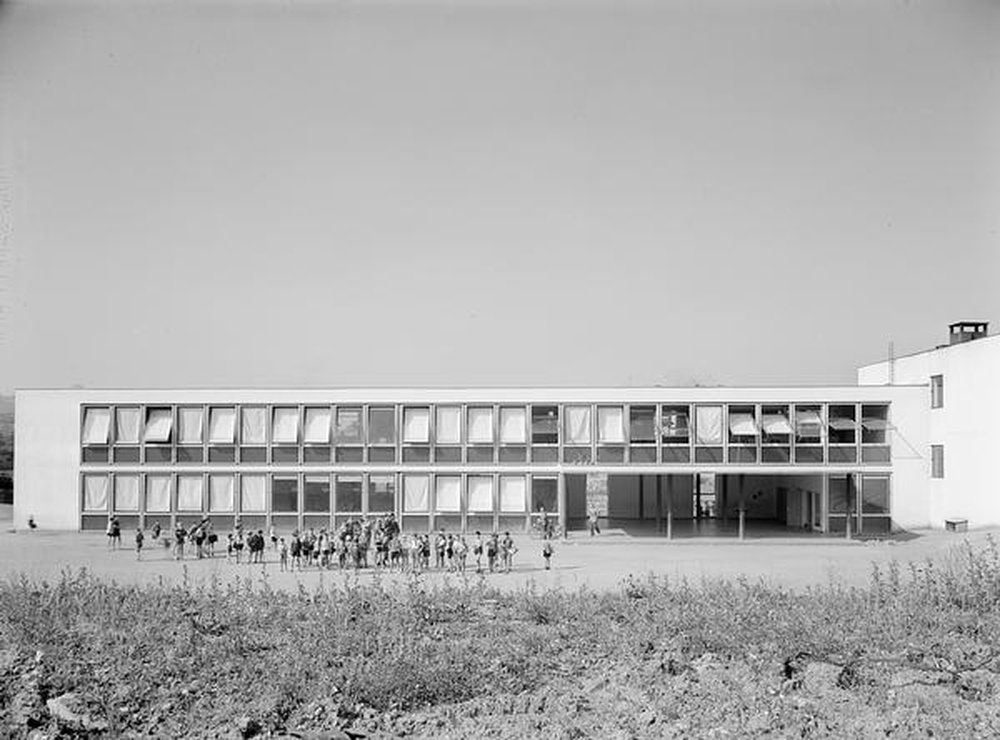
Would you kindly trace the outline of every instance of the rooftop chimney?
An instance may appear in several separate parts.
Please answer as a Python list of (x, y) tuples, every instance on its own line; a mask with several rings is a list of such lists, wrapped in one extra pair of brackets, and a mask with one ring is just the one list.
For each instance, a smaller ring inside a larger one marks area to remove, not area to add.
[(976, 321), (960, 321), (949, 325), (949, 344), (953, 345), (962, 343), (985, 337), (987, 336), (988, 322)]

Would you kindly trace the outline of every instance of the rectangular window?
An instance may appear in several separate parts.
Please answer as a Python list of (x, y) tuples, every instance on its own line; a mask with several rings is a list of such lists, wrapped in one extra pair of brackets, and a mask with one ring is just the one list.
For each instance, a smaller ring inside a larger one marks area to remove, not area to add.
[(299, 409), (295, 407), (274, 407), (272, 417), (271, 441), (275, 444), (288, 444), (293, 445), (298, 443), (299, 435)]
[(690, 411), (687, 405), (680, 406), (661, 406), (661, 436), (663, 444), (676, 445), (688, 445), (690, 438)]
[(261, 513), (266, 511), (266, 478), (262, 475), (241, 475), (241, 501), (240, 505), (242, 513)]
[(539, 512), (543, 511), (549, 514), (553, 514), (557, 512), (558, 506), (558, 484), (557, 479), (553, 478), (532, 476), (532, 512)]
[(501, 446), (499, 453), (499, 462), (507, 464), (518, 463), (525, 463), (527, 460), (527, 447), (523, 446), (511, 446)]
[(729, 406), (729, 442), (733, 444), (755, 445), (759, 431), (756, 419), (756, 411), (754, 406)]
[(262, 445), (266, 444), (266, 409), (263, 407), (243, 407), (241, 410), (242, 417), (241, 430), (241, 440), (243, 445)]
[(326, 464), (330, 462), (331, 452), (331, 448), (326, 445), (315, 445), (305, 447), (303, 451), (304, 455), (303, 462), (307, 464)]
[(395, 409), (390, 407), (383, 408), (369, 408), (369, 419), (368, 440), (369, 444), (378, 444), (391, 445), (395, 444)]
[(822, 434), (823, 423), (821, 413), (822, 407), (818, 405), (796, 405), (795, 410), (795, 426), (796, 444), (821, 444)]
[(363, 448), (357, 447), (337, 447), (335, 455), (337, 463), (361, 463), (363, 460)]
[(862, 481), (862, 513), (866, 515), (888, 515), (890, 511), (889, 490), (889, 478), (881, 476), (863, 476)]
[[(208, 463), (221, 464), (233, 464), (235, 461), (235, 447), (227, 446), (209, 447)], [(147, 462), (149, 458), (149, 452), (147, 448)]]
[(222, 444), (226, 445), (235, 444), (236, 409), (232, 407), (211, 407), (209, 411), (209, 444)]
[(830, 445), (845, 444), (852, 445), (856, 443), (856, 408), (854, 404), (842, 404), (838, 405), (830, 405), (828, 413), (828, 437)]
[(116, 475), (114, 478), (114, 511), (126, 512), (138, 511), (139, 507), (139, 475)]
[(140, 433), (140, 409), (137, 407), (118, 407), (116, 410), (116, 425), (115, 441), (119, 444), (138, 444)]
[(187, 512), (200, 512), (203, 508), (203, 486), (204, 484), (202, 475), (179, 475), (177, 479), (177, 507), (178, 511)]
[(144, 433), (145, 442), (150, 443), (170, 443), (171, 437), (173, 418), (172, 410), (168, 407), (166, 408), (148, 408), (146, 414), (146, 423)]
[[(592, 451), (590, 447), (563, 447), (563, 462), (569, 464), (589, 464), (592, 460)], [(653, 461), (655, 461), (656, 453), (655, 448), (649, 448), (652, 452)]]
[(332, 414), (329, 407), (307, 407), (305, 413), (304, 440), (306, 444), (318, 444), (325, 445), (329, 443), (330, 439)]
[(631, 406), (629, 410), (629, 423), (630, 441), (633, 443), (656, 443), (655, 418), (655, 406)]
[(266, 463), (267, 457), (267, 449), (264, 447), (243, 447), (240, 451), (240, 459), (241, 463)]
[(931, 408), (942, 408), (944, 405), (944, 380), (943, 375), (934, 375), (930, 377), (931, 399)]
[(328, 476), (306, 476), (304, 486), (304, 511), (312, 513), (328, 513), (330, 510), (330, 480)]
[(467, 512), (481, 512), (492, 513), (494, 509), (493, 498), (493, 476), (477, 476), (473, 475), (468, 477), (467, 482), (468, 489), (467, 508)]
[(470, 444), (491, 444), (494, 438), (493, 433), (493, 411), (492, 407), (469, 407), (467, 410), (467, 439)]
[(368, 513), (386, 513), (395, 511), (395, 475), (369, 475), (369, 484)]
[(274, 476), (272, 480), (272, 511), (276, 513), (298, 513), (299, 495), (298, 479), (295, 477), (282, 477)]
[(931, 445), (931, 478), (944, 479), (944, 445)]
[(462, 463), (462, 447), (447, 447), (439, 446), (435, 448), (434, 457), (436, 463)]
[(461, 408), (456, 406), (438, 406), (435, 411), (435, 442), (440, 445), (456, 445), (461, 444)]
[(362, 409), (357, 407), (338, 407), (336, 414), (336, 444), (343, 445), (363, 444)]
[(84, 476), (83, 487), (84, 494), (83, 501), (83, 507), (84, 511), (95, 511), (106, 512), (108, 508), (108, 477), (105, 475), (88, 475)]
[(336, 483), (336, 511), (339, 513), (358, 513), (362, 511), (362, 486), (363, 484), (361, 476), (337, 476)]
[(145, 509), (147, 513), (166, 513), (170, 511), (171, 503), (171, 477), (168, 475), (146, 475), (145, 504)]
[(233, 475), (209, 475), (209, 512), (233, 512), (235, 508), (235, 479)]
[(862, 443), (882, 445), (886, 443), (888, 434), (889, 424), (888, 420), (889, 406), (884, 404), (863, 404), (862, 409)]
[(277, 446), (272, 448), (271, 452), (272, 456), (272, 462), (275, 464), (299, 464), (299, 447), (295, 446)]
[(140, 463), (140, 449), (137, 447), (119, 447), (114, 448), (113, 458), (115, 463)]
[(85, 409), (82, 436), (82, 444), (87, 445), (103, 445), (108, 443), (111, 417), (110, 408), (96, 408), (92, 407)]
[(373, 463), (391, 463), (395, 462), (396, 447), (369, 447), (368, 454), (368, 462)]
[(621, 444), (625, 442), (624, 425), (624, 409), (619, 406), (600, 406), (598, 410), (598, 441), (602, 444)]
[(182, 407), (178, 409), (178, 443), (182, 445), (200, 445), (203, 441), (203, 409), (200, 407)]
[(696, 440), (698, 445), (722, 445), (722, 406), (697, 406), (696, 411)]
[(470, 447), (467, 451), (467, 462), (471, 464), (492, 464), (494, 461), (494, 447), (490, 446), (480, 446), (478, 447)]
[(527, 412), (525, 407), (500, 407), (500, 444), (509, 444), (519, 445), (527, 443)]
[(525, 476), (502, 475), (499, 479), (500, 495), (500, 511), (506, 513), (522, 513), (526, 511), (527, 505), (527, 488)]
[(427, 512), (429, 508), (428, 491), (429, 493), (429, 477), (426, 475), (403, 475), (403, 491), (404, 495), (403, 508), (404, 512)]
[[(435, 479), (435, 509), (439, 512), (459, 512), (461, 508), (461, 480), (459, 476), (450, 476), (437, 475)], [(424, 509), (410, 508), (409, 511), (421, 511), (426, 510), (426, 501)]]
[(790, 443), (792, 431), (788, 406), (762, 406), (761, 426), (763, 434), (763, 443), (770, 445), (776, 444), (785, 445)]
[(558, 444), (559, 438), (559, 418), (557, 406), (547, 406), (537, 405), (531, 407), (532, 421), (532, 444)]
[(430, 410), (426, 407), (405, 407), (403, 413), (403, 442), (413, 444), (427, 444), (430, 439)]
[(591, 441), (591, 407), (587, 405), (574, 406), (565, 406), (564, 412), (565, 416), (564, 423), (564, 444), (571, 445), (589, 445)]
[(425, 446), (412, 446), (403, 448), (403, 463), (430, 463), (430, 448)]

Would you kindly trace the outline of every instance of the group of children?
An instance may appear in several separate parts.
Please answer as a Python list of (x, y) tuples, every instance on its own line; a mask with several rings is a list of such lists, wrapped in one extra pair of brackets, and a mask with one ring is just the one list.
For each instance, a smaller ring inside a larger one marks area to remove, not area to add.
[[(280, 570), (329, 569), (333, 567), (361, 569), (369, 566), (371, 554), (374, 567), (403, 571), (430, 571), (432, 553), (436, 570), (464, 573), (470, 567), (469, 556), (473, 558), (477, 573), (511, 572), (518, 549), (510, 532), (485, 535), (477, 530), (471, 543), (461, 534), (446, 533), (443, 529), (434, 534), (403, 534), (392, 514), (373, 520), (366, 517), (345, 522), (335, 530), (293, 531), (289, 538), (279, 537), (272, 525), (266, 538), (262, 529), (245, 531), (239, 519), (226, 538), (226, 560), (243, 563), (245, 550), (247, 563), (263, 563), (267, 539), (277, 553)], [(172, 545), (175, 559), (183, 560), (188, 546), (193, 544), (197, 559), (214, 557), (218, 539), (211, 520), (206, 517), (189, 527), (178, 521)], [(110, 549), (120, 548), (121, 530), (117, 516), (109, 519), (107, 531)], [(550, 569), (554, 549), (550, 538), (546, 538), (541, 547), (546, 569)], [(145, 537), (144, 529), (138, 528), (135, 534), (135, 557), (141, 561)], [(158, 522), (152, 527), (151, 536), (154, 541), (160, 540), (161, 528)]]

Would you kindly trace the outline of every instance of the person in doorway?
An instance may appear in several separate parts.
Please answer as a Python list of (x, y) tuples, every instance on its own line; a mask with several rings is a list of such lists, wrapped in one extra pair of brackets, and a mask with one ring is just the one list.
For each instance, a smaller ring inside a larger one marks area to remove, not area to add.
[(599, 518), (598, 513), (596, 508), (592, 507), (588, 515), (588, 523), (590, 535), (592, 537), (600, 534)]

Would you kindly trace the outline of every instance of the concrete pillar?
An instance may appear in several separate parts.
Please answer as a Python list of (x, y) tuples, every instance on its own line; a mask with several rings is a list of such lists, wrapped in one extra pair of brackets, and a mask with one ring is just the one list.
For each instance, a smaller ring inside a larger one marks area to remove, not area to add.
[(638, 511), (639, 513), (638, 518), (641, 523), (644, 518), (644, 499), (645, 489), (644, 480), (645, 476), (641, 473), (639, 476), (638, 503)]
[(557, 489), (558, 501), (558, 520), (564, 539), (567, 535), (567, 498), (565, 474), (560, 472), (557, 479), (558, 483)]
[(667, 477), (667, 508), (666, 531), (666, 536), (668, 540), (672, 540), (673, 510), (673, 478), (669, 474)]
[(657, 532), (658, 534), (663, 532), (663, 523), (662, 478), (661, 474), (657, 474), (656, 479), (656, 486), (655, 490), (656, 494), (656, 520)]
[(845, 477), (845, 486), (847, 501), (847, 513), (845, 519), (845, 536), (848, 540), (852, 539), (852, 519), (855, 502), (855, 495), (853, 483), (853, 475), (849, 473)]
[(741, 542), (745, 539), (745, 507), (741, 504), (738, 511), (739, 517), (739, 524), (738, 537)]
[(728, 482), (729, 478), (727, 474), (722, 474), (717, 480), (717, 484), (720, 479), (721, 481), (721, 494), (718, 505), (721, 511), (722, 517), (722, 524), (724, 528), (728, 525)]

